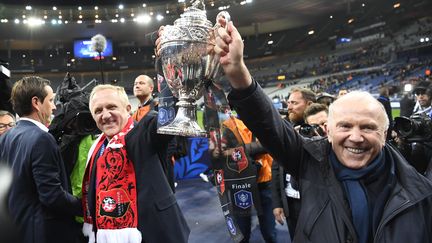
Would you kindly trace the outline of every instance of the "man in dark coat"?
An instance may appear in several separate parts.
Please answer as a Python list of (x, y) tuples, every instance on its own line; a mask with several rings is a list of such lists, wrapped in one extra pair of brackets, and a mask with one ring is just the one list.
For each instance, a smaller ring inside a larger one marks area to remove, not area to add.
[(18, 81), (12, 89), (12, 102), (14, 110), (21, 118), (17, 125), (0, 138), (0, 161), (5, 162), (12, 167), (13, 177), (8, 203), (11, 217), (18, 228), (20, 237), (24, 243), (55, 242), (75, 242), (80, 229), (74, 226), (74, 215), (82, 215), (81, 201), (77, 198), (70, 194), (70, 185), (60, 153), (59, 149), (53, 136), (49, 134), (46, 126), (49, 122), (52, 112), (56, 108), (53, 101), (54, 95), (49, 81), (39, 77), (31, 76)]
[(84, 178), (83, 187), (84, 221), (84, 234), (89, 237), (89, 242), (94, 242), (95, 238), (98, 243), (120, 242), (129, 243), (145, 242), (150, 243), (154, 242), (175, 243), (187, 242), (190, 231), (177, 203), (164, 172), (161, 162), (166, 156), (166, 149), (171, 136), (157, 134), (157, 116), (154, 111), (149, 113), (141, 119), (136, 125), (129, 113), (131, 108), (126, 93), (122, 87), (107, 85), (99, 85), (94, 88), (90, 96), (90, 110), (98, 127), (103, 133), (95, 142), (89, 153), (89, 160)]
[(327, 129), (328, 139), (306, 140), (293, 130), (292, 125), (281, 119), (262, 89), (252, 78), (243, 60), (243, 40), (231, 21), (227, 25), (224, 19), (218, 19), (221, 27), (216, 30), (216, 41), (215, 52), (221, 55), (220, 62), (233, 89), (229, 95), (230, 103), (261, 142), (270, 152), (288, 171), (299, 178), (301, 202), (301, 209), (293, 242), (357, 242), (361, 243), (372, 242), (388, 243), (405, 242), (423, 243), (432, 241), (432, 184), (412, 167), (407, 162), (391, 145), (385, 143), (386, 131), (389, 124), (385, 111), (375, 98), (366, 92), (353, 92), (338, 99), (330, 106)]
[(416, 102), (410, 93), (405, 93), (401, 100), (400, 101), (400, 116), (410, 117), (412, 115), (414, 107), (416, 103)]
[[(393, 120), (392, 113), (391, 103), (389, 97), (389, 88), (385, 86), (384, 86), (379, 89), (379, 93), (380, 95), (377, 99), (383, 106), (385, 110), (390, 123), (391, 125)], [(386, 139), (389, 140), (392, 138), (392, 133), (391, 135), (392, 129), (392, 128), (390, 125), (387, 131), (387, 135)]]

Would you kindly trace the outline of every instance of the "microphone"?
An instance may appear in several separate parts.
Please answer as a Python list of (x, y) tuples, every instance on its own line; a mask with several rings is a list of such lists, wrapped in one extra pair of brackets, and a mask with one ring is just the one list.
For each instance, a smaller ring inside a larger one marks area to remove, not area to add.
[(99, 34), (97, 34), (91, 38), (92, 50), (98, 52), (99, 54), (99, 60), (101, 76), (102, 84), (104, 84), (103, 66), (102, 65), (102, 53), (105, 49), (107, 44), (107, 40), (106, 39), (103, 35)]
[(102, 53), (106, 48), (107, 44), (107, 40), (106, 39), (103, 35), (99, 34), (97, 34), (91, 38), (92, 50), (98, 52), (98, 53)]

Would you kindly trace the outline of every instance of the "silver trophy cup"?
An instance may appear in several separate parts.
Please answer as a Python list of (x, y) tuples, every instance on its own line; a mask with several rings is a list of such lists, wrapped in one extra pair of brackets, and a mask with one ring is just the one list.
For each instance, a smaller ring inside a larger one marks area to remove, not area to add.
[[(161, 37), (160, 57), (164, 76), (166, 81), (174, 96), (180, 100), (175, 104), (179, 107), (175, 119), (167, 125), (162, 126), (158, 129), (158, 133), (183, 136), (200, 137), (206, 137), (206, 131), (199, 127), (196, 117), (196, 101), (203, 96), (203, 90), (208, 83), (212, 82), (216, 79), (219, 72), (219, 56), (214, 53), (213, 48), (215, 44), (214, 31), (214, 26), (207, 18), (204, 4), (202, 0), (194, 0), (191, 7), (187, 8), (180, 18), (174, 21), (174, 25), (169, 25), (165, 26)], [(218, 19), (221, 15), (229, 22), (230, 15), (224, 11), (218, 14)]]

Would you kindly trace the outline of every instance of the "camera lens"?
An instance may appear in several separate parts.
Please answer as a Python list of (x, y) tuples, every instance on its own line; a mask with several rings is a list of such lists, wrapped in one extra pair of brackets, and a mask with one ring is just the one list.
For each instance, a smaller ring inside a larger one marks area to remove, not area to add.
[(412, 123), (410, 119), (405, 117), (396, 117), (395, 119), (395, 123), (394, 127), (396, 132), (400, 134), (402, 137), (406, 137), (410, 135), (412, 132)]
[(299, 134), (305, 137), (313, 137), (315, 134), (315, 128), (311, 125), (307, 124), (303, 124), (300, 126), (299, 133)]
[(430, 117), (425, 114), (413, 114), (410, 118), (404, 117), (396, 117), (395, 120), (394, 129), (400, 136), (400, 137), (408, 140), (412, 142), (415, 141), (429, 141), (432, 136), (432, 122)]

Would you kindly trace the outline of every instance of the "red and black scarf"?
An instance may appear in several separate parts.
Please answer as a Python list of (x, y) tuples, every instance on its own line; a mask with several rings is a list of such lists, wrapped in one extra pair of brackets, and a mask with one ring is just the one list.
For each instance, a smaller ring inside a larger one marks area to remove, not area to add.
[[(106, 139), (105, 133), (101, 136), (92, 154), (89, 162), (87, 166), (83, 182), (83, 194), (84, 222), (97, 228), (97, 241), (110, 242), (101, 239), (111, 237), (111, 232), (117, 235), (126, 234), (121, 237), (131, 237), (136, 238), (138, 233), (140, 238), (142, 237), (137, 229), (138, 216), (137, 207), (136, 178), (132, 161), (128, 159), (126, 151), (125, 138), (126, 134), (134, 127), (133, 120), (130, 116), (125, 127), (109, 141), (105, 148), (104, 142)], [(89, 209), (88, 192), (90, 183), (92, 183), (91, 176), (94, 166), (96, 166), (96, 172), (95, 189), (96, 193), (95, 217), (93, 219)], [(87, 235), (93, 232), (87, 232), (84, 226), (84, 234), (90, 237), (89, 243), (94, 241), (94, 235)], [(116, 232), (111, 230), (121, 230)]]

